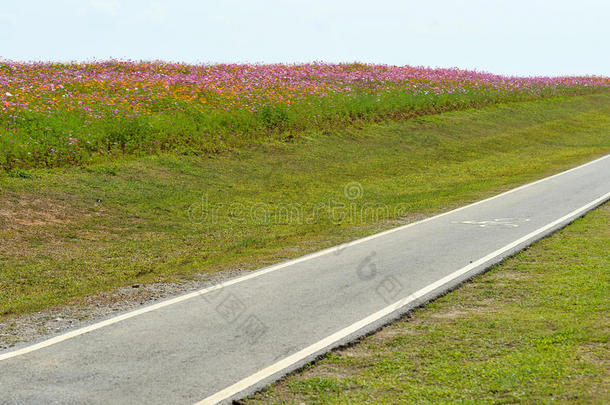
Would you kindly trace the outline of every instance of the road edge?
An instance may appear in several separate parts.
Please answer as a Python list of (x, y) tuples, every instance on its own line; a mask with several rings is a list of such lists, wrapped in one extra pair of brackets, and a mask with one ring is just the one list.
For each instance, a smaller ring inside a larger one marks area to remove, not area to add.
[(268, 385), (296, 371), (334, 349), (351, 344), (393, 322), (415, 309), (453, 290), (466, 281), (489, 270), (503, 261), (542, 239), (569, 225), (592, 210), (610, 201), (610, 192), (560, 218), (489, 254), (454, 272), (371, 315), (259, 371), (194, 404), (199, 405), (228, 404), (235, 400), (242, 399), (259, 391)]

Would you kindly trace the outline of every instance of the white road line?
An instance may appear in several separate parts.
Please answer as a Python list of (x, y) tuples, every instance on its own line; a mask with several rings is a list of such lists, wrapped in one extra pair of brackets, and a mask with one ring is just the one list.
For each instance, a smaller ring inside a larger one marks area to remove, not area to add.
[(478, 267), (510, 251), (523, 243), (532, 240), (566, 221), (572, 220), (584, 214), (590, 209), (595, 207), (610, 199), (610, 192), (574, 211), (530, 233), (454, 272), (394, 303), (343, 329), (293, 354), (210, 396), (196, 403), (195, 405), (211, 405), (226, 400), (265, 379), (325, 349), (367, 326), (395, 312), (401, 308), (426, 295)]
[(56, 344), (87, 333), (122, 321), (143, 314), (191, 299), (200, 295), (270, 273), (295, 264), (318, 257), (389, 234), (447, 215), (499, 198), (503, 196), (577, 170), (596, 163), (605, 159), (610, 158), (610, 154), (587, 163), (542, 179), (532, 182), (496, 195), (444, 213), (382, 232), (347, 243), (329, 248), (272, 266), (208, 287), (126, 313), (68, 332), (38, 343), (15, 350), (0, 354), (0, 361), (22, 355)]

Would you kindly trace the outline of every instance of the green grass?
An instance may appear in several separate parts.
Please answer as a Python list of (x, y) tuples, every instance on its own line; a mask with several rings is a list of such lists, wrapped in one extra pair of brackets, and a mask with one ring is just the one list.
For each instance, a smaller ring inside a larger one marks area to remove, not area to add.
[(608, 316), (610, 309), (610, 204), (606, 204), (558, 233), (538, 243), (450, 293), (415, 311), (409, 317), (394, 323), (351, 347), (330, 353), (323, 359), (251, 398), (247, 403), (294, 404), (382, 404), (413, 403), (422, 404), (581, 403), (606, 404), (610, 402), (610, 320)]
[[(177, 280), (228, 269), (251, 269), (300, 255), (474, 201), (522, 183), (548, 175), (610, 152), (610, 93), (507, 104), (422, 117), (406, 121), (392, 121), (327, 132), (311, 132), (295, 141), (248, 145), (208, 158), (170, 154), (128, 158), (87, 166), (50, 169), (15, 169), (0, 176), (0, 317), (35, 311), (129, 284)], [(358, 182), (364, 194), (353, 200), (345, 198), (345, 185)], [(289, 203), (300, 208), (303, 218), (288, 220), (283, 213)], [(205, 196), (212, 211), (203, 223), (199, 205)], [(327, 207), (344, 203), (343, 215), (331, 215)], [(355, 213), (368, 206), (367, 217), (345, 213), (352, 205)], [(385, 208), (372, 215), (371, 204)], [(327, 209), (315, 209), (323, 203)], [(260, 218), (263, 211), (270, 217)]]

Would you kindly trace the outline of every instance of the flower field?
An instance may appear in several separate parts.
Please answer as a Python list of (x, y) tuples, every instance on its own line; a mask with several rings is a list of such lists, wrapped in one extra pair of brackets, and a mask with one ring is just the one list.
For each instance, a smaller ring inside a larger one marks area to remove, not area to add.
[(209, 153), (247, 143), (289, 139), (309, 130), (322, 130), (338, 125), (348, 125), (354, 121), (405, 117), (507, 101), (516, 101), (561, 95), (583, 94), (610, 90), (610, 79), (601, 77), (508, 77), (464, 70), (358, 64), (246, 65), (194, 65), (160, 62), (111, 61), (59, 64), (55, 63), (23, 63), (0, 61), (0, 165), (5, 169), (20, 167), (47, 167), (81, 163), (116, 154), (147, 154), (167, 150), (183, 153)]

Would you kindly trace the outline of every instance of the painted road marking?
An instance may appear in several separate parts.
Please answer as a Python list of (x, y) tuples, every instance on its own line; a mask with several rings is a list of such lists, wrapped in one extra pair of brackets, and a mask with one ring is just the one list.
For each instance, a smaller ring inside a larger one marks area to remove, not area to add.
[(458, 221), (452, 221), (453, 224), (457, 224), (476, 225), (480, 227), (502, 227), (515, 228), (520, 226), (520, 224), (531, 221), (531, 219), (527, 218), (498, 218), (498, 219), (478, 221), (474, 220)]

